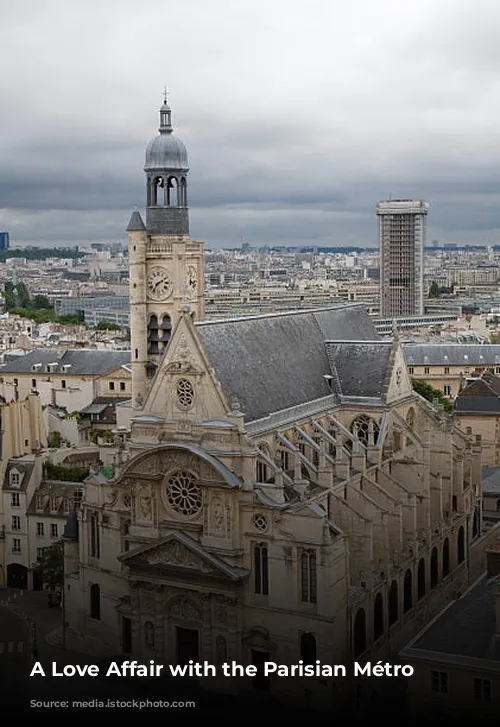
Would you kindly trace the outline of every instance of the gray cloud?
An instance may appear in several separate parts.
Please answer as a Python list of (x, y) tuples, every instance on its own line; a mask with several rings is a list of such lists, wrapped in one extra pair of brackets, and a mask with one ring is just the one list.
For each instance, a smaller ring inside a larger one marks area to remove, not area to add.
[(308, 3), (255, 0), (191, 0), (182, 4), (169, 0), (122, 1), (119, 6), (94, 0), (79, 5), (58, 0), (26, 0), (3, 7), (0, 40), (2, 114), (0, 118), (0, 228), (9, 229), (14, 243), (55, 243), (123, 239), (131, 208), (144, 205), (143, 155), (146, 143), (155, 133), (162, 86), (169, 83), (175, 130), (188, 147), (191, 167), (189, 191), (192, 235), (212, 246), (241, 243), (377, 245), (376, 202), (389, 196), (425, 198), (430, 202), (429, 237), (445, 241), (500, 242), (500, 76), (500, 48), (496, 37), (500, 19), (500, 6), (496, 0), (422, 0), (418, 4), (389, 0), (312, 0)]

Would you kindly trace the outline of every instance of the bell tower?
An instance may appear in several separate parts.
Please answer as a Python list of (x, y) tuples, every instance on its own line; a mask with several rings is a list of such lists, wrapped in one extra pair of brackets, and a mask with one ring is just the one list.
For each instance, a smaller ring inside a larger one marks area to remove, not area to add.
[(141, 410), (150, 384), (181, 313), (189, 312), (194, 320), (201, 320), (204, 315), (204, 267), (203, 244), (191, 240), (189, 233), (188, 196), (188, 158), (185, 146), (173, 133), (171, 110), (165, 93), (164, 102), (160, 109), (159, 133), (147, 146), (144, 170), (146, 175), (146, 224), (139, 211), (134, 211), (127, 228), (130, 274), (130, 306), (132, 365), (132, 390), (134, 410)]

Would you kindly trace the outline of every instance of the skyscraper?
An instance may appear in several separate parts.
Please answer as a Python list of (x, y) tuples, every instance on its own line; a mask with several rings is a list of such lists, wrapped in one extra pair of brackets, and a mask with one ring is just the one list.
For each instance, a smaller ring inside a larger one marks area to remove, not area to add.
[(423, 264), (426, 230), (426, 218), (429, 207), (428, 202), (412, 200), (391, 200), (378, 203), (376, 212), (380, 219), (380, 316), (385, 317), (394, 317), (412, 315), (420, 315), (424, 314), (423, 297)]
[(0, 232), (0, 250), (5, 250), (9, 249), (10, 243), (9, 237), (9, 233), (7, 232)]

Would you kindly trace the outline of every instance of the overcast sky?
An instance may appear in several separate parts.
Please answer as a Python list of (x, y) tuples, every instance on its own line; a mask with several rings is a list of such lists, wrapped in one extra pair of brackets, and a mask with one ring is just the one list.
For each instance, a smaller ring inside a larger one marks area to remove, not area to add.
[(163, 86), (168, 86), (175, 132), (187, 145), (190, 162), (189, 193), (192, 236), (214, 247), (249, 244), (378, 245), (375, 203), (390, 196), (421, 198), (430, 202), (428, 241), (500, 243), (500, 8), (499, 0), (143, 0), (20, 0), (2, 3), (0, 14), (0, 228), (11, 231), (11, 243), (54, 244), (124, 239), (130, 211), (145, 204), (144, 147), (156, 133)]

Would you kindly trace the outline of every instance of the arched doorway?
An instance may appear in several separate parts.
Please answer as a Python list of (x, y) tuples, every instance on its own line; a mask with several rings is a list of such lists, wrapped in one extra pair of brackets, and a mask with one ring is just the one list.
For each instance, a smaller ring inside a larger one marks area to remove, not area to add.
[(417, 600), (421, 600), (425, 595), (426, 590), (426, 586), (425, 559), (421, 558), (418, 566), (417, 581)]
[(391, 626), (397, 622), (399, 616), (398, 599), (398, 584), (396, 580), (394, 580), (391, 585), (389, 593), (389, 626)]
[(7, 587), (25, 590), (28, 588), (28, 569), (23, 565), (16, 563), (7, 565)]
[(438, 583), (438, 552), (436, 547), (432, 548), (430, 568), (431, 566), (431, 575), (430, 573), (431, 579), (431, 588), (435, 588)]
[(458, 533), (457, 544), (457, 559), (458, 563), (462, 563), (465, 559), (465, 535), (463, 526), (461, 526)]
[(384, 633), (385, 630), (384, 625), (384, 609), (383, 598), (380, 593), (375, 597), (374, 608), (374, 641), (378, 640)]
[(443, 578), (449, 575), (450, 569), (450, 556), (449, 541), (447, 537), (443, 544)]
[(410, 569), (408, 569), (405, 574), (404, 581), (404, 600), (403, 609), (404, 613), (408, 612), (412, 608), (413, 604), (413, 594), (412, 573)]

